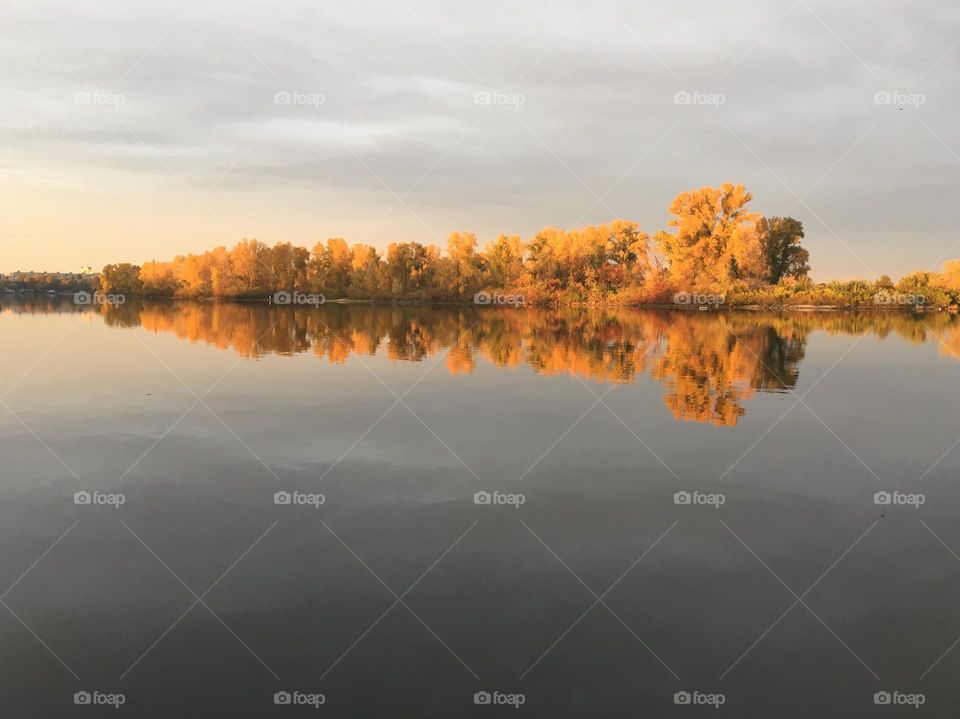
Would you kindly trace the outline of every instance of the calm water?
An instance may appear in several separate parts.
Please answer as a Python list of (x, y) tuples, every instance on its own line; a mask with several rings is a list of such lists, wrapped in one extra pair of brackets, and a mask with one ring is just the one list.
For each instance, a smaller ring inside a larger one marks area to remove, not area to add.
[[(766, 717), (956, 716), (960, 701), (960, 489), (960, 320), (945, 315), (724, 313), (336, 306), (297, 310), (256, 304), (138, 303), (96, 309), (40, 298), (0, 303), (0, 594), (0, 704), (3, 716), (309, 716)], [(74, 706), (77, 691), (124, 694), (123, 708)], [(278, 690), (325, 696), (320, 709), (274, 705)], [(874, 705), (880, 691), (924, 695), (922, 708)], [(478, 691), (523, 695), (523, 707), (474, 705)], [(722, 696), (722, 707), (675, 705), (680, 691)], [(875, 504), (876, 492), (897, 492), (893, 504)], [(475, 504), (476, 492), (498, 493), (490, 504)], [(92, 504), (75, 504), (76, 492), (90, 492)]]

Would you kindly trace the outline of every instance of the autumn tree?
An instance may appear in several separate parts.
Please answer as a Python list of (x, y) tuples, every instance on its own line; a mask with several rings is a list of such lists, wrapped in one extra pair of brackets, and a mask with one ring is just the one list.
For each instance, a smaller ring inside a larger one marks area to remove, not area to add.
[(253, 239), (244, 239), (232, 248), (229, 253), (229, 260), (232, 271), (233, 294), (241, 296), (266, 292), (268, 288), (267, 277), (267, 267), (264, 262), (264, 255), (267, 248), (263, 243)]
[(553, 227), (549, 227), (539, 231), (532, 239), (528, 249), (528, 258), (524, 265), (531, 282), (542, 286), (548, 289), (557, 289), (561, 284), (561, 277), (566, 274), (561, 264), (562, 249), (565, 242), (565, 234), (563, 230)]
[(374, 247), (359, 243), (354, 245), (351, 250), (352, 258), (350, 286), (357, 292), (366, 297), (374, 296), (377, 292), (380, 285), (381, 269), (380, 257)]
[(387, 250), (387, 266), (386, 273), (390, 283), (390, 291), (396, 295), (401, 295), (412, 290), (419, 290), (429, 286), (429, 282), (435, 274), (436, 266), (440, 254), (437, 248), (428, 248), (416, 242), (408, 243), (391, 243)]
[(639, 229), (638, 223), (626, 220), (618, 219), (611, 223), (606, 244), (606, 256), (608, 261), (624, 269), (625, 273), (625, 278), (638, 284), (642, 283), (647, 273), (652, 267), (648, 235)]
[(326, 289), (330, 270), (330, 259), (326, 249), (326, 245), (322, 242), (317, 242), (311, 250), (307, 267), (307, 276), (309, 285), (313, 289), (319, 290)]
[(220, 246), (204, 254), (205, 263), (208, 268), (210, 293), (216, 297), (226, 297), (232, 294), (235, 283), (228, 250), (224, 247)]
[(142, 290), (146, 295), (156, 296), (171, 297), (177, 292), (179, 285), (175, 276), (172, 263), (152, 261), (146, 263), (141, 267), (139, 275), (142, 285)]
[(566, 270), (561, 274), (565, 284), (582, 293), (605, 284), (610, 280), (604, 274), (607, 258), (609, 235), (607, 228), (601, 225), (579, 228), (558, 237), (563, 240), (558, 249), (558, 254), (561, 265)]
[(290, 242), (282, 243), (277, 242), (265, 258), (270, 276), (271, 289), (275, 291), (296, 289), (302, 287), (302, 282), (305, 278), (306, 266), (307, 261), (302, 252)]
[(472, 295), (479, 288), (481, 281), (482, 258), (476, 253), (477, 243), (475, 234), (467, 232), (454, 232), (449, 235), (447, 243), (447, 262), (443, 264), (442, 289), (455, 297), (464, 297)]
[(490, 285), (500, 288), (510, 288), (518, 285), (523, 272), (524, 246), (521, 238), (517, 235), (508, 236), (501, 233), (495, 241), (487, 244), (484, 253), (488, 281)]
[(945, 264), (945, 271), (941, 276), (941, 285), (947, 289), (955, 292), (960, 291), (960, 260), (948, 260)]
[(667, 223), (677, 229), (676, 234), (665, 233), (659, 236), (661, 247), (670, 264), (671, 275), (678, 280), (696, 286), (701, 285), (724, 284), (741, 276), (734, 239), (743, 225), (757, 222), (759, 216), (746, 208), (753, 196), (742, 186), (725, 183), (719, 188), (705, 187), (681, 193), (672, 203), (668, 211), (675, 217)]
[(349, 285), (352, 268), (352, 257), (351, 252), (345, 240), (341, 238), (329, 238), (326, 247), (328, 273), (327, 278), (327, 286), (338, 293), (344, 293)]

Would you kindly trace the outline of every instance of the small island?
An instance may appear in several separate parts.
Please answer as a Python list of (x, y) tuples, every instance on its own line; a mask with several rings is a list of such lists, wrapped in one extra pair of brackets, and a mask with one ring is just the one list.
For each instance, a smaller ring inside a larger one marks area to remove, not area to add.
[(473, 232), (450, 233), (445, 249), (417, 242), (389, 243), (384, 256), (371, 245), (332, 238), (309, 249), (283, 241), (270, 246), (255, 239), (244, 239), (231, 248), (221, 246), (199, 254), (180, 255), (168, 261), (107, 264), (99, 274), (17, 273), (0, 277), (0, 287), (7, 293), (98, 291), (115, 295), (192, 299), (269, 299), (284, 293), (308, 293), (324, 300), (495, 304), (500, 305), (685, 306), (707, 309), (720, 307), (821, 309), (869, 307), (921, 311), (955, 311), (960, 303), (960, 260), (947, 261), (943, 272), (913, 271), (894, 282), (890, 277), (817, 283), (810, 280), (810, 253), (803, 245), (803, 222), (790, 216), (765, 216), (749, 208), (752, 196), (743, 185), (728, 183), (681, 192), (670, 204), (668, 227), (649, 235), (636, 220), (616, 219), (608, 223), (567, 230), (547, 226), (525, 242), (519, 235), (500, 235), (481, 249)]

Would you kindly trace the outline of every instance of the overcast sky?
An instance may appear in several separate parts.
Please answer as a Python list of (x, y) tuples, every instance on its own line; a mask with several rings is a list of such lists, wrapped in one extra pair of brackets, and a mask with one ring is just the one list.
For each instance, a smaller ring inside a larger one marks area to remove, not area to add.
[(625, 2), (621, 0), (444, 2), (428, 0), (325, 2), (298, 0), (137, 3), (126, 0), (0, 0), (0, 270), (75, 270), (84, 264), (165, 259), (250, 237), (308, 245), (335, 235), (384, 248), (389, 241), (440, 243), (454, 230), (475, 231), (483, 244), (503, 231), (529, 237), (543, 226), (575, 227), (625, 216), (652, 234), (665, 225), (669, 200), (681, 190), (728, 181), (744, 183), (753, 194), (755, 211), (796, 216), (805, 225), (815, 279), (867, 277), (940, 267), (944, 257), (960, 257), (960, 44), (960, 3), (947, 0), (907, 1)]

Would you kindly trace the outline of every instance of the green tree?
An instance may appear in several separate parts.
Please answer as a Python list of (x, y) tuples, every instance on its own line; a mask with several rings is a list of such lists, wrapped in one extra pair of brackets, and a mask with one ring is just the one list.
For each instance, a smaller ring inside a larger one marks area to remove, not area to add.
[(140, 278), (140, 266), (128, 263), (106, 264), (100, 274), (100, 288), (104, 293), (113, 294), (138, 294), (142, 290), (143, 284)]
[(807, 276), (810, 270), (809, 261), (809, 252), (801, 246), (801, 241), (804, 237), (802, 222), (791, 217), (760, 218), (757, 224), (757, 229), (763, 251), (768, 267), (767, 281), (776, 285), (783, 277), (791, 277), (798, 279)]

